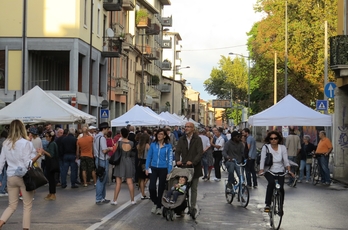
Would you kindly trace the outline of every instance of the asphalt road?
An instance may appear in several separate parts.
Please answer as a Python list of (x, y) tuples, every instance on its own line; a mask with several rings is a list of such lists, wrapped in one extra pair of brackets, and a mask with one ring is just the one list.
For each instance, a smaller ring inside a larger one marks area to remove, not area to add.
[[(200, 212), (196, 220), (192, 220), (188, 215), (173, 221), (167, 221), (161, 216), (151, 214), (152, 201), (148, 200), (141, 200), (137, 190), (137, 204), (131, 206), (127, 185), (123, 183), (117, 207), (109, 204), (95, 205), (95, 191), (93, 186), (71, 189), (68, 185), (66, 189), (57, 188), (57, 200), (48, 202), (43, 199), (48, 192), (48, 187), (42, 187), (36, 191), (32, 215), (32, 224), (31, 229), (54, 229), (75, 230), (86, 229), (90, 230), (99, 229), (120, 229), (124, 230), (147, 229), (185, 230), (198, 229), (270, 229), (268, 215), (263, 212), (265, 191), (267, 183), (264, 177), (260, 177), (258, 189), (251, 189), (250, 196), (250, 202), (247, 208), (242, 208), (235, 199), (231, 205), (226, 202), (224, 194), (224, 181), (218, 182), (210, 181), (206, 182), (200, 181), (198, 189), (199, 193), (197, 202)], [(347, 189), (344, 185), (336, 183), (328, 187), (319, 185), (315, 186), (303, 183), (294, 188), (286, 186), (285, 204), (284, 209), (285, 213), (282, 224), (281, 229), (303, 229), (307, 230), (328, 229), (348, 229), (348, 206)], [(17, 210), (2, 230), (13, 229), (21, 229), (22, 215), (22, 205), (20, 201)], [(0, 197), (0, 214), (7, 207), (7, 197)], [(112, 199), (115, 184), (111, 184), (107, 189), (107, 198)], [(223, 177), (227, 179), (227, 173), (223, 172)]]

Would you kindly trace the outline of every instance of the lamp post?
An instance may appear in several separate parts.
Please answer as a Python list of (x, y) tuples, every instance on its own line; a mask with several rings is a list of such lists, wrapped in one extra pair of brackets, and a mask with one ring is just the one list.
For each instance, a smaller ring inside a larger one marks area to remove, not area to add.
[(287, 9), (288, 7), (287, 0), (285, 0), (285, 56), (284, 60), (285, 64), (285, 81), (284, 79), (285, 87), (285, 96), (287, 96), (287, 89), (288, 85), (287, 80), (287, 68), (288, 52), (288, 24), (287, 26), (288, 16)]
[[(174, 65), (173, 67), (173, 75), (172, 90), (172, 97), (171, 112), (173, 115), (174, 111), (174, 86), (176, 71), (180, 70), (181, 69), (190, 68), (190, 66), (176, 68), (176, 66)], [(174, 57), (175, 59), (175, 54), (174, 53)], [(174, 59), (174, 63), (175, 64), (175, 60)]]
[(248, 60), (248, 94), (247, 92), (248, 96), (248, 111), (247, 115), (249, 118), (250, 102), (250, 56), (247, 56), (240, 54), (230, 52), (229, 55), (235, 55), (240, 56), (244, 58), (247, 58)]

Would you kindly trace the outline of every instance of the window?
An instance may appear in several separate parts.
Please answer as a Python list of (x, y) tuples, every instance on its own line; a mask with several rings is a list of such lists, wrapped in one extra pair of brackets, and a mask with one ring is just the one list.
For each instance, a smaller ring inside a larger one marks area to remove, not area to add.
[(5, 50), (0, 50), (0, 87), (1, 89), (5, 88)]
[(100, 9), (98, 9), (97, 20), (97, 34), (100, 35)]
[(87, 0), (85, 0), (84, 3), (84, 25), (87, 26)]

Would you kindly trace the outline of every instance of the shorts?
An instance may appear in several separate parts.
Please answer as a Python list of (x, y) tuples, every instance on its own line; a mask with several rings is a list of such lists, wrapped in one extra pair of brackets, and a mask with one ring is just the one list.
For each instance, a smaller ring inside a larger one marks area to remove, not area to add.
[(80, 160), (81, 160), (80, 163), (81, 170), (84, 171), (90, 172), (95, 171), (95, 166), (94, 159), (89, 157), (81, 157)]

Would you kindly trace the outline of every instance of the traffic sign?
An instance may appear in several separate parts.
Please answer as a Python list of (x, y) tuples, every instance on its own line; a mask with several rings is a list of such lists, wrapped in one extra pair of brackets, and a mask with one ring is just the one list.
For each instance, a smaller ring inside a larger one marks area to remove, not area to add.
[(336, 84), (334, 82), (330, 82), (326, 84), (324, 90), (325, 95), (329, 98), (334, 98), (334, 91), (336, 87)]
[(76, 97), (72, 97), (71, 100), (71, 106), (75, 107), (76, 105)]
[(105, 118), (105, 119), (109, 118), (109, 110), (107, 109), (101, 109), (100, 112), (100, 116), (101, 118)]
[(319, 110), (325, 111), (328, 110), (328, 101), (326, 100), (317, 100), (316, 103), (316, 109)]

